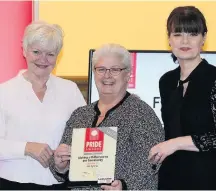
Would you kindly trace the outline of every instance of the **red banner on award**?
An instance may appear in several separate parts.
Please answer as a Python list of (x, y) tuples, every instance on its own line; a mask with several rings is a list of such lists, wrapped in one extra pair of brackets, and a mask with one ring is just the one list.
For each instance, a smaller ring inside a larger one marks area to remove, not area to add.
[(69, 180), (73, 182), (82, 182), (82, 185), (88, 184), (88, 181), (93, 181), (97, 184), (98, 183), (102, 184), (103, 183), (110, 184), (114, 180), (115, 168), (116, 155), (117, 137), (117, 127), (99, 127), (97, 128), (74, 128), (73, 131), (71, 149), (71, 154), (69, 174)]
[(135, 88), (136, 84), (136, 53), (131, 53), (131, 73), (130, 80), (128, 85), (128, 89), (129, 88), (132, 89), (130, 88)]
[(85, 135), (84, 152), (103, 152), (104, 138), (104, 133), (98, 129), (96, 128), (87, 128), (86, 131)]

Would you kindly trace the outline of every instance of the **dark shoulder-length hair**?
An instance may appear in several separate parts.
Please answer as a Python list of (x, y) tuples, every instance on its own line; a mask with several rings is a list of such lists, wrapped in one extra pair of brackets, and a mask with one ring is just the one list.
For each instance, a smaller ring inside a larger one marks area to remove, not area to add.
[[(167, 20), (167, 32), (169, 37), (172, 32), (177, 33), (182, 32), (189, 33), (202, 34), (203, 37), (207, 32), (208, 31), (205, 18), (201, 11), (197, 8), (193, 6), (183, 6), (181, 7), (176, 7), (170, 14)], [(172, 52), (171, 57), (176, 64), (177, 58)]]
[(167, 29), (168, 35), (169, 37), (172, 32), (178, 33), (179, 32), (193, 33), (197, 34), (201, 34), (204, 36), (207, 32), (207, 28), (206, 21), (204, 16), (199, 9), (193, 6), (183, 6), (181, 7), (176, 7), (170, 14), (167, 20)]

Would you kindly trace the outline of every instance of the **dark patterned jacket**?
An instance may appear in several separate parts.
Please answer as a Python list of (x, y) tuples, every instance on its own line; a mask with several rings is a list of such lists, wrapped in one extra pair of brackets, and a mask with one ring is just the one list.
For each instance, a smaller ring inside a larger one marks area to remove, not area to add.
[[(116, 106), (107, 112), (105, 118), (99, 126), (102, 127), (118, 126), (117, 149), (116, 160), (115, 179), (122, 179), (126, 183), (127, 189), (134, 189), (138, 190), (143, 189), (157, 189), (157, 180), (158, 182), (157, 172), (148, 161), (148, 155), (151, 147), (164, 140), (164, 132), (160, 122), (153, 110), (153, 109), (135, 95), (127, 93), (127, 96)], [(71, 143), (72, 132), (73, 128), (79, 128), (94, 127), (93, 125), (97, 119), (100, 112), (99, 111), (96, 102), (86, 106), (81, 107), (74, 111), (66, 126), (61, 142), (62, 143), (70, 145)], [(56, 172), (52, 165), (51, 170), (58, 181), (65, 181)]]

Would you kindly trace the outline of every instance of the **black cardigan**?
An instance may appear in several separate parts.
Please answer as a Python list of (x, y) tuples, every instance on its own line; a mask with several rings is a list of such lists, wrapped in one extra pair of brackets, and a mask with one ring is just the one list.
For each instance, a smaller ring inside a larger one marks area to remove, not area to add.
[(159, 84), (162, 107), (161, 109), (162, 113), (162, 118), (164, 123), (165, 135), (166, 140), (177, 137), (190, 135), (195, 145), (196, 145), (200, 152), (184, 151), (178, 151), (165, 159), (161, 167), (159, 175), (159, 189), (216, 189), (216, 180), (214, 175), (216, 172), (216, 127), (215, 128), (216, 120), (216, 83), (215, 85), (216, 77), (216, 67), (210, 65), (204, 58), (201, 63), (192, 71), (186, 92), (181, 102), (182, 103), (177, 103), (175, 98), (179, 80), (180, 78), (180, 67), (168, 72), (161, 77)]

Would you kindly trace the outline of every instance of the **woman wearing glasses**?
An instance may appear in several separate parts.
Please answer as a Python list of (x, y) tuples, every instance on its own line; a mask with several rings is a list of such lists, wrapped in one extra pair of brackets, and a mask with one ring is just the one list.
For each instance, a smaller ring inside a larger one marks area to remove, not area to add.
[[(118, 127), (115, 178), (116, 179), (110, 186), (104, 185), (101, 186), (102, 189), (109, 190), (130, 189), (157, 189), (157, 174), (148, 161), (148, 153), (150, 149), (155, 143), (159, 143), (163, 138), (163, 130), (159, 120), (152, 109), (143, 101), (136, 96), (127, 92), (128, 82), (130, 78), (131, 64), (131, 55), (126, 49), (119, 45), (113, 44), (107, 44), (96, 50), (93, 55), (93, 66), (95, 82), (99, 93), (99, 100), (96, 102), (86, 106), (78, 108), (72, 115), (66, 126), (61, 142), (54, 155), (55, 164), (52, 169), (55, 176), (59, 181), (65, 181), (59, 174), (65, 174), (68, 170), (69, 165), (71, 137), (73, 128), (100, 127), (107, 127), (114, 126)], [(77, 189), (82, 189), (78, 187)]]

